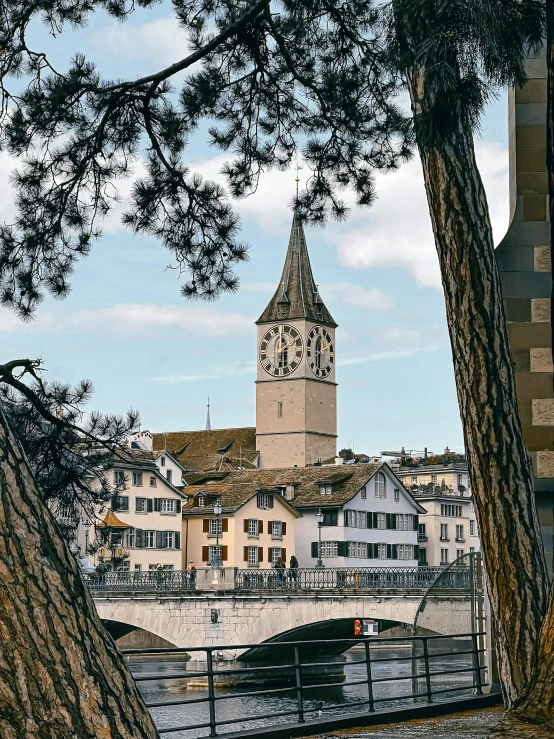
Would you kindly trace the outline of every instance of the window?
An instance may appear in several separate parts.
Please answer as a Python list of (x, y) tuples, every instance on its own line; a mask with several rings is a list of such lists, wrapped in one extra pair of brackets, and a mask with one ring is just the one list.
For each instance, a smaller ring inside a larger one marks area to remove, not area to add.
[(277, 405), (277, 414), (278, 418), (282, 418), (283, 416), (283, 404), (282, 402), (278, 402)]
[(144, 486), (143, 485), (143, 473), (141, 472), (133, 472), (133, 486), (140, 487)]
[(413, 530), (413, 514), (396, 514), (396, 529), (406, 531)]
[(417, 485), (418, 483), (418, 479), (417, 474), (416, 476), (412, 476), (412, 483), (413, 485)]
[(419, 564), (422, 565), (427, 565), (427, 549), (425, 548), (420, 548), (419, 551)]
[(200, 507), (204, 507), (205, 505), (205, 501), (206, 499), (204, 495), (199, 495), (198, 498), (198, 506)]
[(135, 572), (140, 572), (142, 569), (142, 565), (140, 564), (135, 564), (134, 567)]
[(412, 560), (414, 557), (414, 549), (413, 545), (405, 544), (397, 544), (397, 559), (406, 560)]
[(441, 504), (441, 515), (445, 516), (454, 517), (462, 517), (462, 505)]
[(222, 523), (221, 519), (209, 519), (209, 536), (222, 536)]
[(121, 572), (128, 572), (130, 569), (130, 564), (127, 560), (123, 562), (122, 561), (116, 571)]
[(118, 496), (120, 495), (114, 497), (112, 505), (113, 511), (129, 512), (129, 496)]
[(157, 485), (157, 481), (155, 476), (150, 476), (149, 483), (150, 481), (150, 487), (156, 487)]
[(377, 558), (380, 559), (386, 559), (386, 544), (384, 543), (379, 543), (375, 546), (377, 546)]
[(386, 529), (386, 514), (384, 513), (379, 512), (378, 514), (377, 512), (377, 524), (376, 528), (382, 530)]
[(464, 540), (464, 526), (462, 525), (456, 525), (456, 539), (459, 540)]
[(277, 563), (278, 560), (281, 556), (282, 551), (280, 547), (272, 547), (271, 550), (271, 564), (274, 568)]
[(441, 565), (445, 565), (448, 564), (449, 560), (448, 549), (441, 549)]
[(400, 496), (400, 490), (398, 489), (394, 489), (394, 500), (395, 502), (399, 502)]
[(436, 485), (437, 483), (437, 476), (436, 474), (432, 474), (431, 477), (431, 481), (433, 485)]
[(125, 481), (125, 475), (123, 470), (115, 470), (114, 473), (114, 484), (117, 485), (124, 485)]
[(175, 539), (173, 531), (168, 531), (164, 532), (161, 532), (162, 536), (161, 535), (162, 547), (167, 548), (174, 548), (175, 544)]
[(148, 530), (143, 532), (143, 536), (144, 546), (147, 548), (155, 548), (155, 531)]
[(475, 536), (475, 520), (470, 520), (469, 524), (469, 528), (470, 536)]
[(135, 512), (138, 513), (145, 513), (146, 511), (146, 498), (142, 497), (137, 497), (135, 500)]
[(123, 545), (123, 540), (124, 534), (120, 531), (113, 531), (112, 529), (109, 539), (111, 547), (119, 547)]
[(475, 547), (470, 547), (470, 553), (474, 553), (475, 551)]
[(323, 495), (331, 495), (332, 493), (332, 486), (330, 483), (320, 484), (320, 493)]
[(360, 491), (360, 496), (362, 500), (366, 500), (367, 498), (367, 488), (364, 486)]
[(257, 537), (259, 536), (259, 521), (256, 519), (248, 519), (248, 536), (252, 536)]
[(364, 542), (348, 542), (348, 555), (346, 556), (357, 558), (367, 558), (367, 544)]
[[(345, 525), (349, 527), (363, 528), (367, 528), (367, 512), (365, 511), (345, 510), (346, 523)], [(333, 525), (337, 525), (336, 523)]]
[(167, 564), (169, 565), (163, 565), (162, 569), (165, 571), (173, 571), (174, 569), (174, 565), (173, 565)]
[(338, 556), (338, 542), (334, 541), (328, 541), (326, 542), (321, 542), (321, 557), (334, 557)]
[(159, 507), (160, 513), (175, 513), (175, 499), (160, 499)]
[(271, 532), (272, 538), (278, 538), (278, 539), (282, 538), (282, 522), (280, 521), (272, 521), (272, 527)]
[(165, 467), (166, 463), (165, 456), (162, 456), (160, 462), (162, 467)]
[(448, 540), (448, 525), (446, 524), (441, 524), (440, 527), (440, 539), (443, 540)]
[(172, 470), (168, 469), (166, 472), (166, 477), (168, 482), (171, 483), (172, 481)]
[(464, 550), (462, 549), (457, 549), (456, 552), (456, 557), (457, 559), (464, 556)]
[(324, 517), (323, 519), (322, 526), (338, 526), (338, 510), (327, 510), (323, 512)]
[(135, 545), (135, 530), (134, 528), (130, 528), (126, 530), (125, 541), (125, 546), (129, 548), (133, 548)]
[(385, 476), (382, 472), (378, 472), (375, 477), (375, 498), (386, 498), (386, 481)]
[[(212, 564), (221, 559), (221, 546), (213, 545), (209, 545), (208, 557), (209, 556), (208, 564)], [(250, 560), (249, 563), (250, 565)]]
[(259, 493), (257, 498), (258, 508), (263, 509), (269, 509), (273, 508), (273, 497), (271, 494), (263, 493)]
[[(248, 566), (257, 566), (259, 561), (258, 558), (258, 546), (248, 546)], [(212, 547), (209, 548), (212, 549)]]
[(419, 535), (425, 536), (426, 534), (426, 524), (419, 524), (418, 527), (418, 531)]

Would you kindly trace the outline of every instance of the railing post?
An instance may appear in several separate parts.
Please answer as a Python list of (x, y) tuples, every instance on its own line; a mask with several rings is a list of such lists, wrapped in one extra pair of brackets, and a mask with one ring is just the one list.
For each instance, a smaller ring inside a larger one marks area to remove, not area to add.
[(367, 677), (368, 693), (368, 712), (375, 712), (372, 678), (370, 644), (367, 640), (364, 645), (365, 647), (365, 660)]
[(298, 646), (294, 646), (294, 662), (296, 682), (296, 690), (298, 710), (298, 717), (299, 723), (303, 723), (305, 720), (304, 716), (302, 687), (301, 678), (301, 667), (299, 650)]
[(207, 665), (209, 714), (210, 737), (213, 737), (217, 736), (216, 725), (215, 698), (214, 681), (212, 648), (207, 648), (206, 651)]
[(423, 644), (423, 648), (424, 666), (425, 672), (426, 690), (427, 702), (430, 703), (432, 702), (432, 692), (431, 679), (429, 665), (428, 643), (426, 637), (421, 637)]
[(478, 695), (483, 695), (482, 687), (480, 658), (477, 636), (474, 632), (472, 635), (472, 659), (473, 663), (474, 685), (474, 693)]

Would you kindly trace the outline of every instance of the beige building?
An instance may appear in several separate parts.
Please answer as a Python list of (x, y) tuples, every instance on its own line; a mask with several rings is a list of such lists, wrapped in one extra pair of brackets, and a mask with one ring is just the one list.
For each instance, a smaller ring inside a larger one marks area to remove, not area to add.
[(154, 569), (159, 565), (166, 569), (178, 570), (183, 568), (182, 530), (182, 505), (188, 498), (169, 482), (167, 478), (157, 466), (152, 453), (136, 449), (123, 449), (119, 451), (123, 459), (116, 460), (109, 474), (113, 474), (113, 484), (120, 486), (119, 494), (97, 511), (97, 521), (88, 533), (88, 546), (94, 550), (88, 554), (95, 566), (101, 564), (109, 570), (126, 571), (137, 571)]
[(294, 217), (283, 272), (275, 294), (258, 320), (258, 363), (256, 389), (256, 442), (260, 468), (283, 468), (304, 467), (335, 456), (337, 432), (335, 330), (337, 325), (323, 302), (313, 277), (303, 227)]
[[(224, 566), (243, 568), (272, 568), (280, 557), (288, 564), (295, 553), (295, 521), (301, 516), (280, 494), (279, 490), (272, 487), (264, 487), (255, 480), (242, 478), (245, 473), (235, 472), (231, 481), (208, 480), (208, 484), (191, 486), (186, 489), (190, 500), (183, 506), (184, 532), (184, 558), (186, 562), (193, 560), (197, 567), (211, 565), (220, 557)], [(214, 515), (214, 505), (217, 501), (223, 506), (221, 516)]]
[(400, 467), (394, 470), (396, 475), (403, 483), (406, 488), (414, 492), (421, 492), (423, 488), (434, 488), (438, 487), (447, 494), (470, 494), (471, 486), (467, 464), (465, 463), (454, 462), (449, 464), (439, 465), (421, 465), (417, 467)]
[(435, 493), (427, 495), (413, 495), (417, 502), (425, 509), (426, 513), (419, 518), (419, 530), (418, 537), (420, 565), (439, 566), (447, 565), (465, 554), (480, 550), (476, 518), (472, 499), (466, 496), (454, 495), (443, 495)]

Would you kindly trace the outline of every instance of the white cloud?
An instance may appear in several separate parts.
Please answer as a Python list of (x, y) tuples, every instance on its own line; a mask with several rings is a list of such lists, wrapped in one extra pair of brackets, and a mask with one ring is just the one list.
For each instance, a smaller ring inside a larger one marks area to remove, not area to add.
[(225, 378), (240, 375), (254, 375), (256, 368), (256, 363), (234, 363), (222, 367), (220, 371), (206, 374), (184, 375), (157, 376), (150, 378), (153, 381), (168, 384), (191, 383), (208, 380)]
[(335, 301), (340, 302), (376, 311), (386, 311), (392, 309), (394, 302), (390, 296), (375, 288), (365, 289), (358, 285), (347, 282), (339, 282), (335, 283), (325, 283), (320, 286), (320, 290), (322, 297), (326, 300), (331, 297)]
[(150, 61), (158, 66), (171, 64), (186, 56), (189, 52), (186, 32), (179, 25), (175, 17), (170, 16), (139, 24), (132, 21), (122, 24), (114, 20), (109, 22), (96, 34), (87, 43), (93, 54), (106, 55), (113, 63), (115, 55), (118, 62), (127, 61), (138, 61), (143, 65), (146, 61)]

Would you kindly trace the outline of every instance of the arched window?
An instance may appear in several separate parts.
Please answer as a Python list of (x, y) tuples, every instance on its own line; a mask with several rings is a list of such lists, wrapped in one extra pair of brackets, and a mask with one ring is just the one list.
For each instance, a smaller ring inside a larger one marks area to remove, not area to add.
[(385, 476), (382, 472), (378, 472), (375, 477), (375, 498), (386, 498), (386, 480)]
[(322, 364), (322, 351), (323, 343), (322, 338), (323, 337), (319, 336), (316, 341), (315, 348), (315, 353), (314, 357), (315, 363), (316, 368), (321, 368)]

